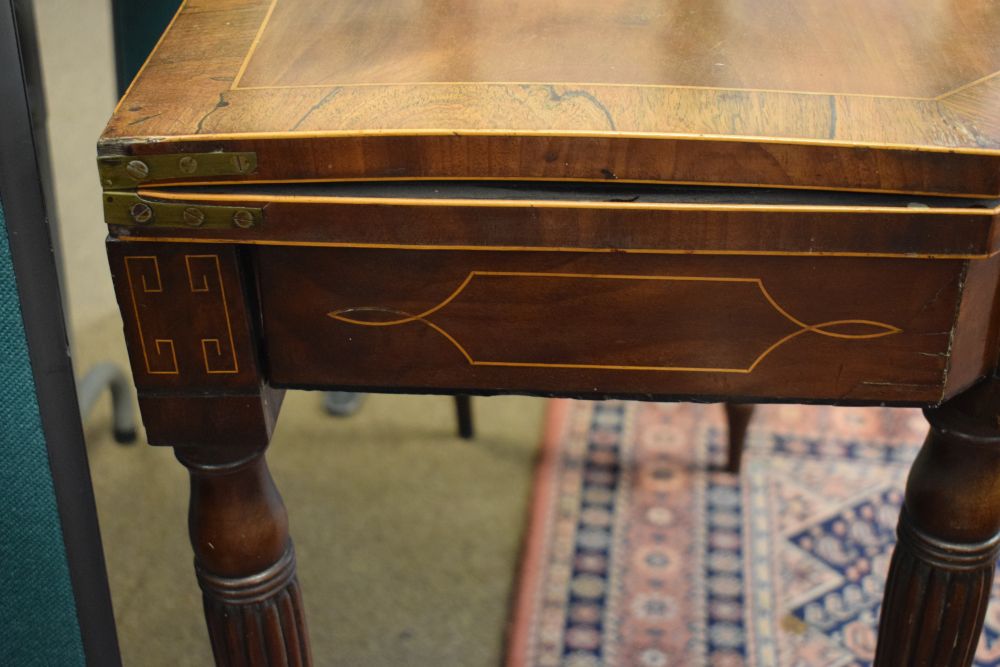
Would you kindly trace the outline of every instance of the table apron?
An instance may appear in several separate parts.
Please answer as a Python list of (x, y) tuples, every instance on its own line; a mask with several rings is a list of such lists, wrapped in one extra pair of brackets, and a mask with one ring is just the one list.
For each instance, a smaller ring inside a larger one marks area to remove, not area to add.
[(512, 392), (593, 396), (615, 395), (709, 399), (716, 397), (854, 403), (934, 404), (980, 377), (993, 360), (992, 326), (998, 262), (876, 258), (594, 254), (581, 253), (358, 249), (262, 246), (252, 248), (262, 318), (263, 352), (269, 380), (281, 386), (376, 388), (390, 390)]

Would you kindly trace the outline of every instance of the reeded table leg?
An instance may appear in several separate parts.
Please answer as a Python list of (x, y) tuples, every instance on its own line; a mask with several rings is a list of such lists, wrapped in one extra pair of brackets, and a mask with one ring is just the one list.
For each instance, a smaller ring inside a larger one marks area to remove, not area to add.
[(899, 540), (893, 555), (881, 615), (878, 650), (875, 664), (879, 667), (901, 666), (960, 667), (971, 665), (980, 634), (990, 592), (1000, 540), (1000, 429), (995, 418), (1000, 412), (993, 381), (937, 409), (925, 411), (932, 428), (910, 472), (898, 530)]
[(262, 345), (255, 325), (254, 278), (248, 272), (245, 254), (237, 246), (148, 242), (139, 244), (112, 240), (107, 245), (148, 443), (171, 446), (191, 474), (189, 529), (216, 663), (223, 666), (294, 667), (311, 663), (300, 591), (295, 575), (295, 561), (284, 507), (263, 458), (282, 403), (283, 391), (268, 387), (258, 356)]
[(189, 469), (191, 481), (189, 527), (198, 580), (202, 589), (206, 619), (217, 665), (229, 667), (248, 665), (293, 667), (311, 665), (308, 637), (301, 595), (296, 576), (294, 551), (289, 535), (286, 511), (266, 465), (263, 447), (220, 447), (212, 449), (176, 449), (177, 458)]

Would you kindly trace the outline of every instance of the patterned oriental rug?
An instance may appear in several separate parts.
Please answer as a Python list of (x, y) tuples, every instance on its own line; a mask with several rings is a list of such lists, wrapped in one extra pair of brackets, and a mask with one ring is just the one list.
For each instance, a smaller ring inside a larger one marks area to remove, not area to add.
[[(742, 470), (738, 477), (721, 471), (727, 449), (723, 410), (716, 405), (551, 401), (535, 491), (531, 521), (508, 648), (508, 667), (605, 667), (740, 666), (821, 667), (870, 665), (874, 655), (877, 621), (907, 469), (927, 431), (920, 411), (793, 406), (759, 406), (750, 428)], [(1000, 665), (1000, 590), (996, 585), (975, 665)]]

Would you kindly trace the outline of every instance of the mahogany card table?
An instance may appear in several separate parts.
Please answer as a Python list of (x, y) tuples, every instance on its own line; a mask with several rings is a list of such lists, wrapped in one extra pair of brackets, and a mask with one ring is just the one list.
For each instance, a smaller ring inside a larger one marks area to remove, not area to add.
[(263, 457), (286, 388), (488, 394), (510, 392), (595, 398), (923, 406), (932, 429), (910, 475), (881, 616), (877, 665), (968, 666), (981, 629), (1000, 541), (1000, 393), (997, 382), (1000, 255), (1000, 7), (995, 0), (524, 0), (188, 0), (113, 114), (98, 146), (110, 260), (148, 440), (173, 447), (191, 476), (190, 532), (214, 655), (220, 665), (303, 665), (311, 661), (286, 514)]

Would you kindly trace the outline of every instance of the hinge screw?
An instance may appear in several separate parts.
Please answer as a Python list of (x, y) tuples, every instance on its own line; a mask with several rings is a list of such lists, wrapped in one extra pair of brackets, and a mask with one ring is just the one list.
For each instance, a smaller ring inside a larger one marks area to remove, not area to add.
[(148, 177), (149, 173), (149, 168), (147, 164), (140, 160), (131, 160), (126, 166), (126, 171), (134, 180), (142, 180)]
[(178, 167), (183, 174), (191, 174), (195, 173), (198, 167), (198, 161), (194, 158), (189, 156), (185, 156), (179, 159)]
[(186, 224), (193, 227), (199, 227), (205, 222), (205, 216), (204, 212), (197, 208), (193, 207), (184, 208), (183, 214), (183, 218)]
[(140, 202), (132, 205), (129, 211), (132, 218), (136, 223), (143, 224), (150, 222), (153, 217), (153, 211), (149, 205)]
[(239, 155), (235, 155), (232, 159), (234, 165), (238, 173), (244, 173), (248, 172), (251, 166), (251, 161), (247, 156)]
[(235, 226), (244, 229), (250, 228), (254, 226), (254, 218), (250, 211), (243, 209), (239, 209), (233, 215), (233, 222)]

